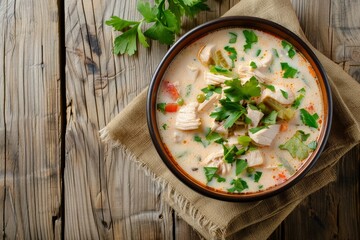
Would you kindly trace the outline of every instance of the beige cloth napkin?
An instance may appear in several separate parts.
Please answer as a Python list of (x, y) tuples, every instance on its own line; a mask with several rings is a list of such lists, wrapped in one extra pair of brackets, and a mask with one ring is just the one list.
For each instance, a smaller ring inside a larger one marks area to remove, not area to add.
[[(360, 85), (338, 66), (319, 52), (312, 48), (324, 66), (329, 76), (333, 95), (334, 108), (333, 127), (325, 150), (312, 170), (297, 185), (278, 195), (262, 201), (246, 203), (233, 203), (216, 200), (205, 197), (190, 189), (177, 179), (167, 168), (159, 157), (151, 141), (147, 128), (145, 111), (146, 95), (146, 89), (106, 126), (101, 132), (101, 136), (104, 141), (120, 147), (132, 160), (136, 162), (156, 181), (163, 191), (163, 198), (180, 216), (207, 239), (221, 239), (235, 234), (243, 239), (266, 239), (280, 223), (305, 197), (334, 180), (336, 176), (333, 166), (343, 155), (360, 142), (360, 114), (352, 115), (360, 111), (360, 100), (357, 96), (360, 92)], [(303, 34), (296, 15), (289, 0), (243, 0), (225, 14), (225, 16), (244, 15), (260, 17), (279, 23), (297, 34), (310, 45)]]

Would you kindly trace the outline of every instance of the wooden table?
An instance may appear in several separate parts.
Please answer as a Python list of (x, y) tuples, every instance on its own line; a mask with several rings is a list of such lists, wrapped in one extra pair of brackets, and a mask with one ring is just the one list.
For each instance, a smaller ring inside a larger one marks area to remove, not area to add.
[[(161, 194), (147, 176), (132, 163), (123, 159), (123, 153), (118, 149), (112, 149), (100, 142), (98, 131), (120, 112), (137, 94), (149, 84), (150, 77), (168, 48), (153, 41), (151, 50), (140, 48), (137, 57), (119, 56), (112, 55), (113, 31), (103, 23), (113, 14), (125, 18), (139, 18), (136, 8), (136, 0), (68, 0), (64, 1), (50, 0), (0, 0), (0, 195), (0, 226), (2, 230), (2, 238), (71, 239), (199, 239), (198, 235), (161, 200)], [(360, 166), (358, 146), (345, 156), (337, 166), (338, 180), (303, 201), (272, 235), (270, 239), (357, 239), (360, 235), (360, 211), (359, 186)], [(314, 46), (340, 65), (356, 79), (360, 81), (360, 0), (333, 1), (329, 0), (292, 0), (305, 33)], [(219, 17), (239, 0), (223, 1), (207, 0), (212, 11), (200, 15), (195, 21), (184, 21), (184, 32), (201, 23)]]

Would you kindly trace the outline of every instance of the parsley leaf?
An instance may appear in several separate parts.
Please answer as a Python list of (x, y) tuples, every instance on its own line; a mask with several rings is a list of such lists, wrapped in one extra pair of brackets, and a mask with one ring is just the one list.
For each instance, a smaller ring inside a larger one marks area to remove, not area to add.
[(262, 175), (262, 172), (258, 171), (256, 171), (254, 175), (254, 180), (255, 182), (259, 182), (260, 179)]
[(280, 89), (283, 97), (286, 99), (288, 99), (288, 92), (284, 91), (281, 89)]
[(206, 139), (209, 143), (214, 142), (218, 143), (220, 144), (224, 142), (224, 140), (219, 133), (216, 132), (212, 132), (210, 128), (209, 127), (208, 132), (206, 136)]
[(259, 87), (259, 83), (257, 79), (255, 77), (251, 77), (249, 81), (247, 81), (243, 86), (241, 83), (239, 79), (237, 79), (229, 80), (225, 81), (225, 85), (229, 86), (229, 88), (225, 89), (224, 92), (228, 98), (232, 101), (237, 102), (241, 100), (248, 100), (252, 97), (256, 97), (260, 96), (261, 92), (261, 88)]
[(175, 34), (174, 32), (170, 30), (160, 22), (156, 22), (154, 25), (144, 32), (145, 36), (146, 36), (152, 39), (157, 40), (161, 43), (169, 45), (173, 43), (175, 39)]
[(239, 136), (237, 140), (238, 140), (238, 143), (244, 147), (247, 147), (251, 141), (251, 138), (248, 136)]
[(236, 175), (238, 175), (246, 169), (248, 165), (246, 161), (247, 160), (242, 159), (238, 159), (237, 161), (236, 159)]
[(210, 117), (214, 118), (219, 121), (225, 120), (224, 124), (224, 128), (230, 128), (240, 117), (240, 116), (246, 112), (245, 108), (237, 102), (230, 102), (228, 98), (226, 99), (222, 99), (219, 101), (221, 105), (220, 107), (215, 108), (215, 109), (210, 115)]
[(252, 134), (256, 134), (255, 133), (260, 131), (261, 130), (268, 128), (267, 126), (259, 126), (261, 127), (257, 127), (249, 129), (249, 130)]
[(261, 52), (261, 49), (258, 49), (256, 53), (256, 56), (259, 56)]
[(209, 142), (205, 140), (203, 140), (200, 136), (196, 135), (195, 135), (193, 139), (195, 139), (193, 140), (200, 143), (205, 147), (207, 147), (209, 144)]
[(237, 39), (237, 34), (232, 32), (229, 32), (230, 37), (229, 42), (230, 43), (236, 43)]
[(217, 174), (216, 173), (218, 169), (217, 167), (204, 167), (205, 177), (206, 175), (207, 182), (209, 182), (215, 177), (216, 177)]
[(292, 67), (287, 63), (283, 62), (281, 62), (281, 67), (284, 72), (283, 75), (284, 78), (294, 78), (294, 77), (298, 71), (298, 70)]
[(202, 92), (206, 94), (205, 96), (207, 100), (212, 96), (214, 92), (218, 94), (221, 94), (222, 92), (222, 87), (216, 87), (213, 85), (209, 85), (205, 88), (201, 89)]
[(305, 133), (301, 131), (297, 131), (292, 138), (289, 139), (286, 143), (279, 146), (280, 149), (289, 151), (289, 152), (293, 158), (298, 158), (299, 160), (303, 160), (307, 158), (312, 149), (307, 146), (304, 142), (307, 138)]
[(246, 43), (244, 46), (244, 51), (249, 50), (247, 49), (251, 49), (252, 45), (253, 44), (258, 42), (258, 38), (256, 34), (255, 35), (254, 31), (250, 30), (244, 30), (243, 33), (245, 37)]
[(254, 69), (258, 68), (257, 67), (256, 63), (252, 61), (251, 60), (250, 66)]
[(149, 2), (147, 2), (139, 1), (137, 5), (137, 9), (141, 14), (144, 17), (145, 21), (149, 23), (155, 21), (156, 18), (158, 13), (158, 9), (155, 7), (157, 6), (151, 7)]
[(162, 126), (163, 129), (166, 130), (167, 130), (168, 126), (165, 122)]
[(304, 88), (301, 89), (297, 92), (300, 93), (296, 98), (294, 101), (294, 104), (293, 102), (292, 106), (294, 109), (298, 109), (298, 107), (299, 107), (301, 103), (303, 98), (304, 98), (305, 94), (305, 92), (306, 92)]
[(157, 106), (157, 110), (158, 110), (164, 114), (165, 114), (165, 109), (166, 103), (159, 103), (155, 106)]
[(111, 16), (111, 18), (105, 22), (105, 24), (114, 28), (114, 30), (121, 31), (126, 28), (130, 26), (133, 26), (138, 24), (141, 22), (135, 21), (130, 21), (122, 19), (116, 16)]
[(231, 71), (221, 66), (217, 65), (213, 66), (211, 66), (209, 70), (210, 70), (210, 72), (214, 74), (221, 75), (229, 77), (233, 77), (234, 73)]
[(237, 192), (239, 193), (243, 191), (243, 190), (248, 188), (247, 182), (240, 178), (236, 179), (234, 179), (229, 183), (234, 186), (233, 187), (227, 190), (231, 193)]
[(303, 123), (307, 126), (315, 128), (318, 128), (318, 124), (317, 121), (319, 118), (318, 114), (316, 113), (312, 115), (306, 110), (304, 109), (300, 109), (300, 117)]
[(234, 63), (237, 59), (237, 52), (235, 48), (229, 46), (225, 46), (224, 49), (228, 52), (229, 56), (228, 54), (229, 57), (232, 61), (232, 68), (234, 68), (234, 66), (235, 68)]
[(228, 163), (233, 163), (235, 160), (236, 154), (238, 151), (238, 150), (235, 145), (234, 145), (229, 148), (228, 148), (224, 145), (222, 145), (223, 147), (224, 156), (224, 160)]
[[(131, 21), (119, 18), (120, 17), (113, 16), (104, 23), (114, 28), (114, 30), (123, 32), (122, 34), (115, 38), (113, 52), (116, 54), (124, 54), (133, 55), (137, 50), (137, 40), (145, 47), (149, 47), (146, 37), (157, 40), (161, 43), (169, 45), (173, 43), (175, 39), (175, 34), (180, 34), (181, 18), (185, 15), (193, 17), (201, 11), (205, 11), (210, 10), (205, 0), (156, 0), (152, 7), (149, 2), (139, 1), (137, 5), (137, 9), (143, 17), (143, 19), (139, 21)], [(153, 25), (144, 32), (141, 27), (143, 22), (154, 23)]]
[(288, 56), (291, 58), (293, 58), (296, 52), (293, 46), (293, 45), (288, 42), (284, 40), (282, 40), (281, 45), (282, 45), (284, 49), (288, 51)]
[(276, 121), (278, 113), (279, 112), (273, 111), (271, 113), (264, 118), (263, 118), (262, 122), (267, 125), (271, 125), (276, 124)]
[(275, 87), (272, 85), (268, 85), (264, 83), (259, 83), (266, 88), (267, 88), (273, 92), (275, 92)]
[(113, 52), (116, 54), (121, 54), (128, 53), (128, 55), (133, 55), (137, 49), (136, 43), (137, 37), (137, 29), (139, 25), (140, 24), (137, 24), (135, 25), (127, 31), (120, 35), (115, 38), (114, 43), (114, 47)]

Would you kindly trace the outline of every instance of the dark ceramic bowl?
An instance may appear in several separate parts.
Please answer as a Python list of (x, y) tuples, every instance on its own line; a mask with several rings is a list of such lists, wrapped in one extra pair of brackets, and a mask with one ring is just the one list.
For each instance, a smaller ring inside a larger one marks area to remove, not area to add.
[[(326, 74), (321, 64), (313, 52), (297, 35), (285, 28), (273, 22), (263, 19), (251, 17), (225, 17), (208, 22), (197, 27), (187, 33), (174, 44), (164, 57), (155, 72), (152, 79), (148, 93), (147, 102), (147, 122), (152, 140), (157, 151), (164, 162), (174, 175), (185, 184), (194, 190), (206, 196), (220, 200), (231, 201), (247, 201), (260, 200), (272, 196), (285, 190), (292, 186), (305, 176), (314, 165), (325, 146), (330, 131), (333, 107), (330, 88)], [(287, 41), (297, 48), (312, 66), (315, 71), (318, 78), (323, 97), (324, 107), (324, 119), (323, 126), (318, 141), (318, 147), (296, 173), (283, 183), (263, 191), (252, 193), (228, 193), (214, 189), (203, 184), (192, 177), (179, 166), (161, 139), (157, 126), (156, 111), (156, 102), (158, 90), (163, 77), (169, 65), (179, 52), (196, 40), (214, 31), (225, 28), (230, 28), (232, 27), (239, 27), (257, 29), (271, 34)]]

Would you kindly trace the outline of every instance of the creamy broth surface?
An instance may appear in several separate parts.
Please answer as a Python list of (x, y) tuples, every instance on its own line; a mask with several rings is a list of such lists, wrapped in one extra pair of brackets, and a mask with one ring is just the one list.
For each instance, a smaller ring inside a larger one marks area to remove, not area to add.
[[(324, 118), (324, 107), (321, 93), (316, 75), (309, 62), (289, 43), (268, 33), (252, 29), (230, 28), (216, 31), (201, 38), (182, 50), (169, 66), (160, 85), (157, 98), (157, 124), (163, 142), (169, 150), (177, 163), (196, 180), (218, 190), (237, 194), (262, 191), (277, 185), (289, 179), (303, 164), (317, 147), (317, 143)], [(244, 98), (237, 96), (237, 90), (248, 96)], [(235, 111), (229, 110), (231, 104), (235, 104)], [(229, 118), (237, 118), (232, 125)]]

